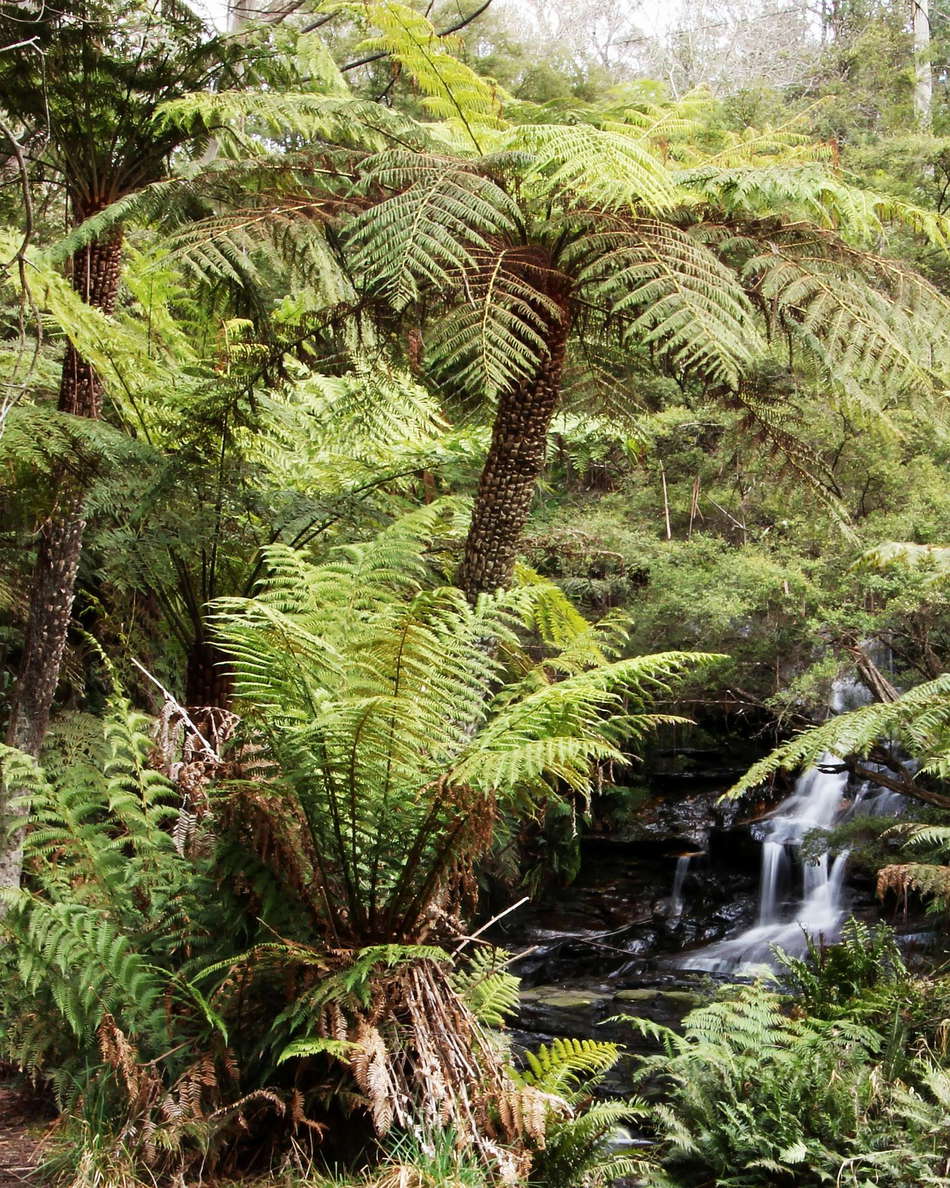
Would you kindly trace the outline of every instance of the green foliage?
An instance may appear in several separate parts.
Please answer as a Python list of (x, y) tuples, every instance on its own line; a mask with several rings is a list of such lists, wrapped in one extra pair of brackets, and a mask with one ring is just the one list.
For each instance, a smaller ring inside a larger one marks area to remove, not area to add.
[(910, 991), (910, 978), (892, 931), (884, 925), (872, 927), (851, 917), (842, 928), (840, 941), (828, 946), (808, 937), (805, 956), (798, 958), (782, 952), (779, 956), (782, 976), (808, 1016), (827, 1019), (847, 1015), (869, 1017), (877, 1024), (886, 1024), (897, 1002)]
[(479, 146), (477, 131), (480, 126), (492, 127), (498, 124), (498, 98), (491, 84), (458, 59), (451, 51), (455, 46), (438, 37), (431, 21), (407, 5), (388, 0), (382, 3), (339, 5), (335, 3), (331, 7), (341, 7), (377, 28), (378, 34), (369, 38), (360, 48), (386, 51), (406, 71), (426, 97), (425, 106), (434, 114), (446, 120), (461, 123), (477, 150)]
[[(216, 898), (208, 872), (177, 851), (169, 825), (178, 814), (178, 797), (167, 781), (147, 765), (152, 742), (144, 730), (145, 720), (116, 698), (100, 731), (100, 744), (68, 748), (64, 765), (52, 764), (50, 778), (31, 781), (33, 827), (25, 839), (29, 886), (10, 895), (0, 927), (5, 935), (3, 1010), (0, 1031), (4, 1055), (38, 1078), (49, 1078), (61, 1109), (84, 1119), (85, 1138), (80, 1151), (65, 1137), (62, 1152), (80, 1182), (101, 1159), (118, 1175), (149, 1167), (160, 1175), (208, 1156), (214, 1136), (231, 1124), (226, 1116), (211, 1117), (234, 1082), (225, 1024), (189, 980), (205, 954), (240, 927)], [(18, 761), (16, 751), (4, 756), (5, 778)]]
[(544, 1150), (536, 1158), (534, 1169), (535, 1182), (557, 1188), (574, 1188), (579, 1185), (604, 1188), (626, 1178), (641, 1177), (648, 1168), (648, 1162), (638, 1155), (625, 1152), (622, 1146), (612, 1150), (610, 1140), (616, 1141), (618, 1127), (642, 1117), (645, 1111), (642, 1100), (634, 1099), (630, 1101), (610, 1100), (594, 1101), (574, 1117), (550, 1125)]
[(520, 1081), (542, 1092), (555, 1105), (546, 1130), (543, 1149), (536, 1155), (532, 1169), (532, 1181), (550, 1188), (605, 1187), (623, 1177), (638, 1176), (646, 1170), (646, 1163), (616, 1141), (620, 1125), (640, 1118), (647, 1112), (643, 1099), (591, 1099), (593, 1094), (620, 1057), (620, 1048), (617, 1044), (576, 1039), (559, 1039), (524, 1053), (524, 1066), (518, 1074)]
[(510, 958), (508, 954), (491, 946), (474, 948), (464, 965), (458, 965), (452, 977), (452, 986), (458, 995), (479, 1021), (489, 1027), (503, 1028), (518, 1009), (520, 980), (508, 972), (505, 967)]
[(945, 915), (950, 908), (950, 828), (942, 824), (924, 824), (909, 822), (894, 826), (890, 835), (902, 839), (906, 859), (914, 856), (926, 858), (926, 861), (906, 861), (883, 866), (878, 873), (878, 893), (882, 898), (889, 893), (894, 893), (906, 904), (910, 892), (914, 892), (924, 900), (930, 912)]
[[(675, 653), (608, 663), (601, 649), (610, 643), (562, 603), (556, 632), (550, 630), (553, 601), (545, 585), (536, 581), (471, 605), (452, 587), (432, 587), (430, 574), (440, 536), (454, 528), (456, 508), (435, 503), (397, 522), (371, 542), (342, 550), (320, 567), (285, 549), (270, 550), (271, 575), (258, 598), (219, 603), (219, 635), (234, 658), (237, 692), (282, 774), (277, 791), (284, 799), (297, 885), (310, 888), (312, 910), (338, 939), (386, 938), (402, 944), (430, 927), (429, 915), (485, 851), (498, 808), (528, 811), (562, 785), (584, 795), (590, 788), (594, 761), (622, 758), (614, 740), (641, 732), (663, 719), (642, 711), (651, 692), (701, 659)], [(541, 660), (532, 659), (522, 647), (516, 630), (522, 623), (548, 629)]]
[(941, 1173), (943, 1153), (936, 1150), (929, 1125), (909, 1126), (877, 1063), (887, 1046), (885, 1034), (842, 1013), (833, 1019), (813, 1018), (788, 1008), (778, 994), (757, 985), (726, 988), (717, 1001), (685, 1017), (682, 1035), (636, 1020), (640, 1031), (659, 1037), (665, 1052), (642, 1061), (642, 1074), (663, 1077), (667, 1102), (653, 1108), (652, 1114), (662, 1146), (659, 1153), (664, 1171), (648, 1174), (645, 1182), (664, 1186), (695, 1184), (712, 1175), (719, 1184), (747, 1188), (774, 1184), (777, 1177), (802, 1186), (829, 1182), (894, 1187), (919, 1178), (935, 1184), (946, 1183)]
[(64, 174), (73, 215), (79, 219), (162, 174), (166, 157), (181, 141), (176, 128), (157, 133), (151, 120), (160, 101), (221, 78), (234, 78), (236, 65), (245, 54), (225, 37), (211, 36), (200, 18), (187, 5), (174, 3), (159, 6), (139, 0), (119, 8), (105, 0), (90, 0), (79, 8), (32, 10), (29, 5), (9, 4), (0, 15), (0, 34), (7, 49), (0, 65), (0, 101), (6, 113), (31, 136), (47, 138), (41, 149)]
[(521, 1075), (524, 1081), (548, 1093), (562, 1093), (575, 1087), (579, 1082), (588, 1081), (606, 1072), (617, 1063), (621, 1051), (617, 1044), (569, 1038), (555, 1040), (549, 1045), (541, 1045), (537, 1050), (525, 1052), (526, 1067)]
[[(519, 102), (471, 67), (489, 51), (440, 36), (440, 15), (399, 3), (322, 4), (304, 34), (291, 17), (217, 37), (182, 5), (92, 1), (73, 10), (7, 5), (0, 14), (0, 89), (12, 184), (2, 192), (5, 336), (0, 346), (0, 494), (12, 510), (0, 534), (0, 696), (20, 658), (28, 560), (57, 474), (80, 479), (89, 526), (75, 612), (118, 664), (136, 654), (176, 692), (202, 647), (210, 670), (231, 649), (244, 723), (222, 780), (190, 793), (152, 771), (144, 720), (113, 700), (104, 726), (86, 714), (60, 715), (40, 768), (14, 751), (0, 754), (5, 782), (30, 794), (29, 882), (4, 902), (0, 1037), (5, 1055), (51, 1083), (70, 1114), (59, 1167), (78, 1187), (191, 1177), (244, 1149), (312, 1156), (324, 1123), (412, 1134), (374, 1174), (379, 1185), (480, 1185), (507, 1167), (500, 1147), (540, 1145), (530, 1182), (567, 1187), (638, 1175), (658, 1184), (946, 1183), (947, 1086), (940, 1045), (946, 991), (908, 976), (888, 935), (849, 924), (842, 943), (785, 963), (800, 1004), (749, 987), (691, 1017), (647, 1071), (667, 1078), (671, 1098), (655, 1115), (665, 1166), (651, 1169), (609, 1150), (612, 1131), (645, 1107), (590, 1099), (618, 1052), (594, 1041), (556, 1041), (527, 1056), (519, 1074), (499, 1074), (495, 1036), (516, 1008), (516, 982), (487, 945), (449, 961), (495, 827), (516, 839), (526, 817), (545, 817), (545, 870), (572, 876), (579, 812), (604, 773), (654, 728), (684, 720), (653, 708), (683, 676), (701, 713), (735, 705), (763, 726), (821, 718), (830, 686), (869, 639), (890, 646), (901, 696), (802, 733), (753, 770), (740, 788), (829, 751), (852, 759), (893, 738), (924, 763), (914, 786), (932, 795), (947, 773), (945, 395), (948, 360), (946, 142), (908, 131), (912, 59), (893, 5), (833, 5), (849, 16), (800, 90), (670, 101), (649, 81), (605, 91), (607, 73), (569, 52), (498, 64)], [(484, 405), (535, 380), (563, 318), (571, 327), (547, 488), (512, 590), (471, 605), (449, 584), (487, 436)], [(883, 870), (880, 889), (948, 906), (947, 827), (940, 818), (895, 830), (919, 859)], [(114, 315), (89, 310), (61, 272), (72, 254), (118, 224), (126, 226), (125, 284)], [(67, 339), (106, 382), (105, 422), (84, 426), (51, 411)], [(69, 649), (63, 690), (91, 712), (102, 699), (101, 677), (78, 646)], [(713, 685), (684, 648), (731, 652)], [(19, 147), (34, 209), (14, 197)], [(628, 610), (591, 624), (564, 594), (597, 611)], [(208, 603), (220, 597), (217, 645), (209, 644)], [(947, 121), (938, 68), (935, 128)]]

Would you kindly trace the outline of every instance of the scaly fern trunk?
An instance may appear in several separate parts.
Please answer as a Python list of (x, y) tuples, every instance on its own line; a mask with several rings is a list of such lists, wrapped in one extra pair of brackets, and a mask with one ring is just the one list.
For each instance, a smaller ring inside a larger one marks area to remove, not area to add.
[[(37, 757), (46, 734), (61, 667), (72, 610), (76, 578), (85, 527), (82, 480), (64, 471), (57, 478), (52, 511), (40, 529), (22, 657), (7, 733), (7, 743)], [(114, 311), (121, 263), (122, 231), (118, 229), (80, 249), (73, 258), (73, 286), (86, 302), (108, 314)], [(102, 381), (94, 367), (69, 343), (64, 357), (58, 403), (59, 411), (95, 420), (101, 415)], [(0, 788), (0, 887), (18, 886), (22, 864), (22, 829), (9, 830), (10, 800), (18, 791), (14, 788)]]
[(537, 373), (522, 385), (500, 396), (494, 422), (491, 444), (481, 476), (457, 582), (471, 601), (483, 592), (492, 592), (507, 585), (511, 578), (523, 530), (528, 518), (535, 490), (545, 462), (548, 431), (558, 402), (570, 321), (568, 311), (562, 308), (561, 320), (550, 329), (548, 357)]

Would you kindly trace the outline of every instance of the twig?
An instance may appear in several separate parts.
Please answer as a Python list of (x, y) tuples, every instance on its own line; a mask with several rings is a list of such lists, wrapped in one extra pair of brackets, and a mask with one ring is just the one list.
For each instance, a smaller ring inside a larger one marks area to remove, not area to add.
[(454, 951), (454, 956), (457, 956), (462, 949), (469, 943), (477, 938), (497, 922), (529, 901), (530, 896), (524, 896), (523, 898), (489, 920), (470, 936), (464, 937)]
[(167, 702), (171, 704), (186, 725), (200, 741), (208, 756), (216, 761), (220, 758), (217, 753), (203, 735), (185, 709), (162, 683), (135, 658), (131, 657), (131, 663), (161, 691)]
[(661, 466), (660, 469), (662, 484), (664, 510), (666, 533), (666, 538), (669, 542), (672, 538), (670, 512), (668, 497), (668, 492), (665, 468)]
[(714, 500), (710, 500), (716, 508), (722, 512), (731, 522), (745, 534), (747, 530), (746, 524), (737, 519), (720, 504)]

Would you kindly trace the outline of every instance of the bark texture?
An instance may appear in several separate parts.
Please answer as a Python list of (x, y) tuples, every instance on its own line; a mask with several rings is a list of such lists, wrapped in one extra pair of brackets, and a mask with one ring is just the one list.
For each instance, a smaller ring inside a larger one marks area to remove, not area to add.
[[(74, 473), (63, 471), (57, 478), (52, 512), (40, 527), (21, 662), (7, 733), (8, 744), (37, 757), (47, 731), (67, 638), (85, 524), (82, 479)], [(109, 314), (114, 310), (119, 281), (122, 239), (120, 228), (77, 251), (73, 259), (73, 286), (87, 303)], [(101, 414), (102, 382), (94, 367), (69, 344), (64, 357), (58, 403), (59, 411), (96, 420)], [(0, 788), (0, 887), (18, 886), (22, 864), (23, 829), (9, 829), (10, 814), (9, 801), (21, 791), (14, 788)]]
[(484, 592), (492, 592), (507, 585), (511, 579), (522, 533), (530, 512), (536, 486), (545, 464), (548, 431), (558, 403), (570, 317), (565, 308), (559, 322), (551, 326), (548, 357), (532, 379), (500, 397), (487, 459), (481, 476), (457, 582), (471, 601)]

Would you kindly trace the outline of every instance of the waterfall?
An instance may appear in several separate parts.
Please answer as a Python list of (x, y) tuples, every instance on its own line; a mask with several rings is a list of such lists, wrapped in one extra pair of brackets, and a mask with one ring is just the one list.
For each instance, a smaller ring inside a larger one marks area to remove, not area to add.
[(777, 919), (778, 888), (786, 863), (786, 851), (782, 844), (772, 841), (764, 841), (762, 849), (762, 866), (760, 884), (760, 896), (758, 918), (758, 925), (762, 926), (774, 924)]
[[(852, 803), (845, 800), (848, 779), (847, 772), (822, 771), (820, 767), (841, 766), (832, 756), (825, 754), (819, 767), (808, 769), (798, 780), (793, 792), (757, 830), (762, 847), (758, 914), (756, 924), (734, 937), (688, 954), (678, 963), (684, 967), (715, 972), (771, 963), (773, 946), (794, 953), (804, 951), (807, 937), (834, 940), (845, 913), (844, 885), (848, 851), (833, 855), (828, 851), (802, 857), (803, 842), (815, 831), (824, 831), (859, 808), (862, 814), (894, 814), (904, 798), (863, 785)], [(790, 897), (801, 871), (801, 892), (795, 900)]]
[(683, 886), (693, 854), (687, 853), (677, 857), (672, 891), (670, 901), (669, 915), (671, 919), (677, 919), (682, 915), (683, 907)]

